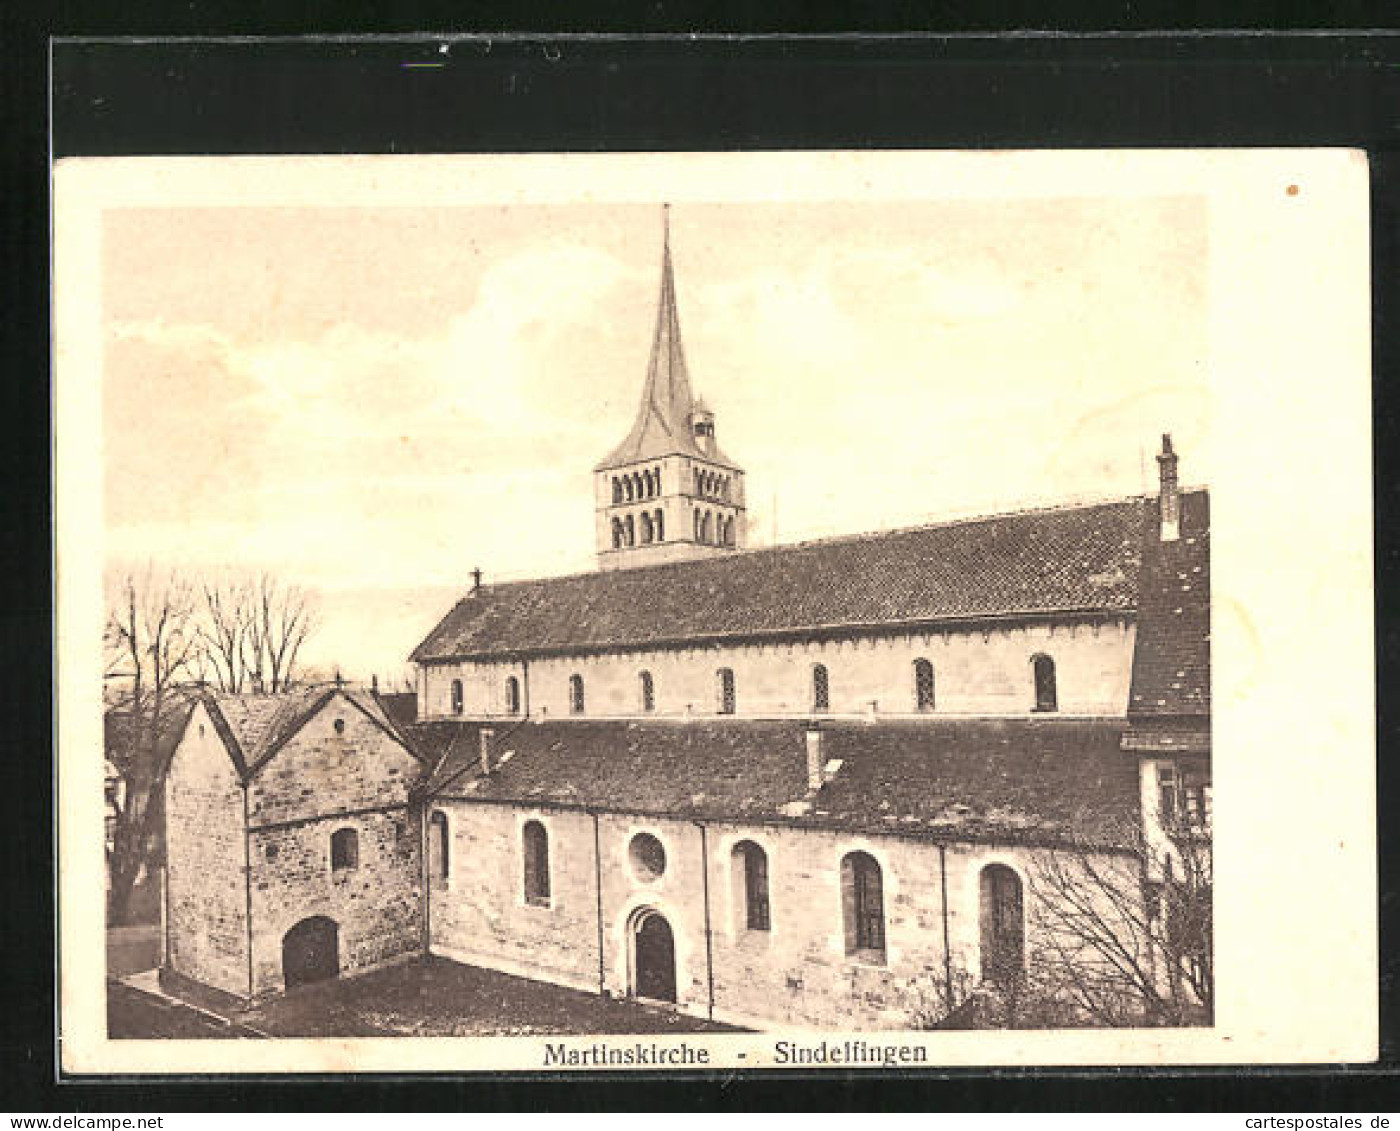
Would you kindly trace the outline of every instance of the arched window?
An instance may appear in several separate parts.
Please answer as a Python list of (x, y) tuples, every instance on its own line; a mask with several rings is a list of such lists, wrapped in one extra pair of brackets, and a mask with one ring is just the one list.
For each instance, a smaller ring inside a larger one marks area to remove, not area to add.
[(614, 549), (622, 548), (625, 534), (623, 525), (621, 521), (614, 517), (611, 524), (612, 532), (612, 544)]
[(642, 512), (640, 516), (640, 534), (642, 544), (650, 544), (653, 539), (653, 528), (651, 518), (649, 512)]
[(829, 677), (828, 669), (822, 664), (814, 664), (812, 670), (812, 711), (817, 712), (827, 712), (830, 708), (830, 700)]
[(718, 712), (722, 714), (734, 714), (736, 707), (735, 678), (732, 669), (725, 667), (717, 671), (717, 684)]
[(1032, 658), (1035, 698), (1034, 711), (1039, 712), (1057, 712), (1057, 690), (1055, 664), (1050, 655), (1038, 654)]
[(520, 713), (521, 706), (520, 693), (520, 685), (518, 679), (513, 676), (508, 676), (505, 682), (505, 697), (507, 714), (516, 715)]
[(980, 876), (980, 921), (982, 977), (987, 980), (1004, 986), (1016, 981), (1024, 972), (1024, 912), (1021, 880), (1011, 868), (1000, 864), (992, 864), (983, 869)]
[(739, 925), (750, 931), (770, 931), (769, 881), (767, 855), (761, 847), (752, 841), (744, 840), (735, 845), (731, 857), (731, 867)]
[(701, 516), (700, 531), (700, 542), (709, 544), (712, 539), (712, 518), (710, 512), (706, 512)]
[(548, 834), (542, 823), (532, 819), (523, 826), (522, 835), (524, 886), (524, 897), (527, 904), (547, 907), (550, 901), (550, 875)]
[(569, 679), (569, 694), (570, 712), (574, 714), (582, 714), (585, 710), (585, 694), (583, 677), (579, 674), (572, 674)]
[(731, 547), (735, 546), (734, 529), (734, 517), (731, 516), (724, 521), (724, 545)]
[(926, 658), (920, 658), (914, 661), (914, 672), (916, 709), (921, 712), (929, 712), (935, 710), (935, 677), (933, 665)]
[(883, 961), (885, 953), (885, 931), (881, 869), (875, 859), (866, 852), (857, 851), (848, 854), (842, 859), (841, 870), (842, 900), (847, 954), (860, 954), (867, 958)]
[(625, 496), (625, 501), (629, 502), (633, 501), (634, 495), (634, 485), (631, 476), (623, 476), (623, 484)]
[(634, 472), (632, 476), (634, 487), (634, 498), (638, 500), (643, 499), (645, 492), (645, 487), (643, 478), (640, 472)]
[(642, 671), (639, 675), (639, 684), (641, 708), (644, 713), (649, 713), (655, 711), (654, 679), (649, 671)]
[(621, 481), (615, 475), (612, 479), (612, 500), (614, 504), (621, 504), (624, 500), (624, 494)]
[(462, 714), (464, 710), (464, 696), (462, 679), (454, 679), (451, 684), (451, 709), (454, 714)]
[(333, 872), (352, 870), (358, 868), (358, 838), (356, 830), (352, 828), (340, 828), (331, 835), (330, 848), (331, 868)]
[(698, 469), (693, 469), (694, 489), (694, 493), (701, 494), (703, 490), (702, 485), (702, 472)]
[(447, 881), (450, 873), (450, 846), (448, 820), (445, 813), (436, 810), (431, 813), (429, 824), (429, 874), (431, 879), (439, 883)]
[(626, 545), (630, 547), (635, 545), (635, 527), (633, 515), (628, 515), (625, 520), (625, 539)]
[(692, 512), (693, 522), (693, 541), (700, 542), (701, 516), (699, 510)]
[(658, 542), (664, 541), (665, 536), (664, 531), (664, 513), (662, 508), (655, 509), (653, 523), (655, 540)]

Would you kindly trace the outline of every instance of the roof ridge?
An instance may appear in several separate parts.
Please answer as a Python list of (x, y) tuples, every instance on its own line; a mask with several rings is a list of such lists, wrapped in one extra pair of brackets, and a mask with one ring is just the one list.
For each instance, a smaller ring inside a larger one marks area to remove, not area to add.
[[(971, 516), (963, 516), (878, 530), (831, 535), (764, 546), (735, 549), (722, 556), (640, 565), (612, 571), (617, 574), (689, 569), (720, 562), (747, 559), (755, 556), (798, 549), (879, 539), (937, 529), (948, 529), (1024, 516), (1041, 515), (1093, 509), (1153, 501), (1156, 494), (1135, 494), (1119, 496), (1105, 496), (1098, 499), (1023, 507)], [(594, 568), (563, 574), (538, 576), (484, 584), (481, 591), (485, 594), (505, 589), (548, 582), (552, 583), (605, 575), (603, 571)], [(456, 601), (455, 608), (476, 598), (468, 593)], [(1193, 493), (1200, 489), (1183, 490), (1182, 494)]]

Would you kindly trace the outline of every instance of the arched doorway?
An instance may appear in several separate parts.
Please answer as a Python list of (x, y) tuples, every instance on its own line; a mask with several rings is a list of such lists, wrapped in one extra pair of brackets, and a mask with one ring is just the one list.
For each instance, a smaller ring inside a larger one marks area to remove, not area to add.
[(285, 987), (289, 989), (295, 986), (336, 977), (339, 973), (338, 926), (334, 920), (323, 916), (316, 916), (300, 921), (285, 934), (282, 945), (282, 960)]
[(648, 909), (638, 914), (633, 923), (633, 996), (674, 1003), (676, 999), (676, 972), (673, 934), (665, 918), (656, 911)]

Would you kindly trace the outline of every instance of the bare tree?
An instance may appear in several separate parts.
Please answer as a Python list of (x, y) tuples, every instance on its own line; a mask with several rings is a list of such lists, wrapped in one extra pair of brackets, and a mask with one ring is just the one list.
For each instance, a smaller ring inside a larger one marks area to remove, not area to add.
[(231, 574), (202, 585), (203, 603), (201, 632), (204, 652), (219, 690), (240, 693), (246, 690), (275, 694), (289, 689), (295, 679), (297, 659), (302, 646), (315, 627), (314, 609), (310, 597), (303, 589), (282, 582), (265, 572), (252, 579)]
[(284, 584), (265, 572), (257, 580), (253, 589), (250, 640), (256, 660), (252, 670), (258, 688), (274, 694), (288, 690), (294, 682), (296, 665), (300, 649), (315, 626), (315, 610), (309, 594), (298, 586)]
[(1127, 826), (1112, 838), (1118, 851), (1087, 847), (1049, 850), (1039, 856), (1030, 876), (1032, 943), (1028, 957), (1027, 992), (1030, 999), (1067, 1001), (1090, 1023), (1107, 1026), (1208, 1024), (1213, 1016), (1212, 875), (1208, 825), (1170, 813), (1159, 824), (1160, 836)]
[(222, 691), (238, 693), (244, 691), (248, 678), (247, 651), (253, 611), (250, 585), (235, 576), (229, 575), (221, 579), (204, 583), (202, 587), (204, 623), (200, 629), (206, 657), (217, 687)]
[(111, 876), (111, 911), (113, 922), (124, 922), (154, 834), (158, 798), (162, 795), (174, 744), (168, 740), (188, 702), (187, 682), (201, 654), (200, 632), (196, 623), (197, 604), (192, 586), (174, 574), (161, 575), (149, 567), (141, 573), (126, 573), (109, 593), (104, 639), (107, 655), (106, 671), (123, 688), (118, 757), (127, 783), (126, 802), (116, 821)]

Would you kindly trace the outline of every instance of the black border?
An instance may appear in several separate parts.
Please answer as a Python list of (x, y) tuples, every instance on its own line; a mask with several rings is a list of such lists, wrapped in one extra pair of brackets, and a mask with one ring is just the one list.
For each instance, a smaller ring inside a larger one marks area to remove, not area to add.
[[(331, 152), (884, 147), (1355, 145), (1372, 154), (1378, 690), (1396, 684), (1400, 486), (1392, 461), (1399, 422), (1389, 381), (1397, 359), (1394, 282), (1400, 261), (1400, 40), (1383, 31), (1334, 35), (1149, 34), (934, 37), (547, 39), (532, 33), (456, 42), (444, 68), (404, 68), (402, 62), (440, 61), (438, 38), (399, 41), (301, 39), (271, 43), (66, 41), (54, 44), (54, 156), (85, 153)], [(51, 654), (48, 406), (47, 34), (305, 32), (309, 12), (292, 6), (252, 28), (190, 3), (162, 14), (59, 11), (50, 19), (5, 19), (19, 46), (0, 73), (0, 104), (21, 147), (6, 160), (3, 340), (13, 374), (3, 383), (12, 489), (4, 494), (3, 561), (14, 587), (5, 619), (17, 646), (8, 650), (10, 788), (4, 792), (11, 841), (4, 875), (6, 1007), (0, 1014), (0, 1046), (7, 1052), (2, 1105), (14, 1111), (275, 1110), (331, 1105), (370, 1111), (429, 1106), (532, 1109), (852, 1110), (933, 1105), (956, 1109), (1385, 1110), (1397, 1054), (1395, 925), (1396, 830), (1381, 820), (1382, 1065), (1347, 1068), (950, 1072), (943, 1077), (848, 1074), (682, 1078), (359, 1077), (354, 1081), (240, 1079), (196, 1083), (54, 1080), (53, 979), (49, 747), (52, 685), (36, 656)], [(1388, 762), (1400, 717), (1379, 695), (1380, 804), (1395, 798), (1397, 775)], [(421, 8), (363, 20), (357, 31), (450, 26)], [(660, 4), (631, 28), (693, 29)], [(517, 6), (494, 26), (528, 27), (539, 12)], [(1362, 27), (1377, 21), (1333, 7), (1327, 15)], [(592, 30), (621, 31), (616, 15), (591, 24)], [(866, 26), (900, 27), (881, 11)], [(555, 11), (555, 28), (581, 25)]]

